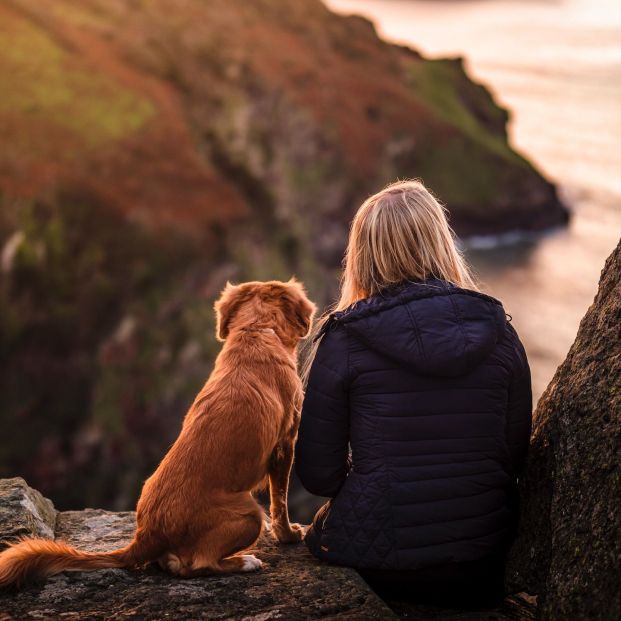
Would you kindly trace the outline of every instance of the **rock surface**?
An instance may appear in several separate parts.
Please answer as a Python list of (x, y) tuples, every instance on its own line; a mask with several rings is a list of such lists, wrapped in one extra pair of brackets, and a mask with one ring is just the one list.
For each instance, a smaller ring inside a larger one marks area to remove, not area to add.
[[(28, 621), (38, 619), (114, 620), (137, 619), (144, 621), (167, 619), (200, 619), (252, 621), (326, 619), (359, 621), (408, 619), (419, 621), (533, 621), (536, 607), (532, 599), (524, 596), (510, 596), (498, 609), (483, 611), (449, 610), (394, 601), (384, 603), (353, 570), (321, 563), (312, 557), (303, 545), (284, 546), (276, 544), (266, 532), (254, 551), (264, 563), (263, 570), (258, 573), (208, 577), (184, 580), (172, 577), (156, 568), (138, 571), (130, 571), (113, 569), (60, 574), (41, 584), (33, 584), (18, 592), (0, 592), (0, 621)], [(27, 486), (22, 478), (0, 480), (0, 546), (20, 535), (54, 536), (84, 550), (107, 551), (126, 545), (133, 535), (135, 517), (133, 512), (114, 512), (95, 510), (56, 512), (49, 501)]]
[(23, 479), (15, 478), (13, 479), (0, 479), (0, 540), (11, 540), (24, 536), (31, 536), (47, 538), (54, 537), (56, 522), (56, 511), (51, 501), (45, 498), (37, 491), (29, 487)]
[(414, 605), (406, 602), (388, 601), (387, 603), (400, 619), (411, 621), (535, 621), (537, 607), (535, 598), (522, 593), (507, 597), (499, 607), (487, 610), (463, 610), (436, 608), (428, 606)]
[(621, 363), (621, 242), (606, 262), (595, 301), (582, 320), (576, 340), (538, 405), (529, 458), (521, 489), (523, 512), (519, 537), (513, 550), (508, 576), (511, 587), (539, 594), (539, 611), (542, 619), (596, 619), (613, 621), (621, 618)]
[[(143, 571), (108, 570), (68, 573), (52, 577), (44, 585), (33, 585), (17, 593), (0, 593), (0, 619), (28, 620), (33, 619), (119, 620), (124, 619), (158, 620), (163, 619), (237, 619), (249, 621), (264, 621), (279, 619), (290, 621), (317, 618), (352, 620), (392, 620), (396, 616), (366, 585), (355, 571), (320, 564), (313, 559), (303, 545), (279, 546), (267, 535), (260, 540), (257, 553), (264, 563), (263, 572), (183, 580), (174, 578), (155, 568)], [(133, 537), (134, 513), (128, 512), (118, 513), (88, 509), (84, 511), (59, 512), (55, 521), (55, 536), (85, 550), (112, 550), (124, 545)], [(26, 532), (22, 524), (33, 524), (33, 505), (18, 499), (41, 497), (19, 478), (0, 481), (0, 541)], [(33, 526), (33, 534), (46, 535), (39, 526)], [(46, 500), (45, 505), (48, 517), (51, 504)]]

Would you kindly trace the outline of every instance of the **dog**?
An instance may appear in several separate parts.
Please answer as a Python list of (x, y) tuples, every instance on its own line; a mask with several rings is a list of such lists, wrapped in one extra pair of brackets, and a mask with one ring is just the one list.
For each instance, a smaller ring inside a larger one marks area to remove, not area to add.
[(300, 524), (290, 524), (287, 507), (288, 486), (301, 409), (302, 385), (297, 370), (297, 348), (299, 341), (309, 334), (315, 307), (297, 280), (286, 281), (249, 282), (238, 285), (227, 284), (215, 305), (217, 338), (224, 343), (212, 373), (187, 413), (179, 436), (154, 473), (145, 483), (137, 506), (135, 535), (128, 547), (105, 553), (90, 553), (79, 551), (63, 542), (40, 539), (22, 539), (0, 553), (0, 587), (19, 586), (29, 579), (47, 577), (63, 571), (108, 568), (139, 568), (155, 562), (174, 575), (187, 578), (205, 575), (258, 570), (263, 563), (253, 555), (241, 553), (255, 544), (262, 531), (265, 515), (252, 493), (269, 485), (272, 534), (282, 543), (294, 543), (303, 540), (304, 532)]

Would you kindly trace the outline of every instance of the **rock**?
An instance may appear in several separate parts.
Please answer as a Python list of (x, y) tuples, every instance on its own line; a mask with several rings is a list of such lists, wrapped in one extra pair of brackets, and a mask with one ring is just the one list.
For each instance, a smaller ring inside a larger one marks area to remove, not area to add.
[[(1, 621), (34, 619), (99, 620), (223, 619), (239, 619), (249, 621), (292, 621), (316, 618), (347, 620), (393, 620), (396, 616), (368, 587), (354, 570), (321, 564), (312, 557), (303, 545), (285, 546), (277, 545), (268, 533), (259, 540), (256, 553), (264, 561), (264, 570), (253, 574), (236, 574), (184, 580), (172, 577), (156, 568), (138, 571), (130, 571), (114, 569), (60, 574), (39, 585), (31, 585), (16, 593), (0, 593), (0, 617)], [(52, 504), (20, 479), (0, 480), (0, 541), (11, 539), (22, 533), (62, 539), (83, 550), (112, 550), (127, 544), (134, 532), (134, 512), (117, 513), (97, 510), (59, 512), (56, 519)]]
[(586, 619), (615, 620), (621, 618), (621, 422), (621, 242), (606, 262), (595, 301), (582, 320), (575, 342), (540, 401), (536, 410), (533, 437), (525, 475), (521, 482), (522, 516), (519, 537), (513, 549), (508, 570), (508, 580), (511, 587), (539, 594), (540, 619)]
[(535, 621), (537, 608), (536, 599), (522, 593), (507, 597), (499, 607), (488, 610), (462, 610), (437, 608), (429, 606), (415, 605), (406, 602), (388, 601), (388, 605), (401, 618), (410, 621)]
[[(212, 619), (252, 621), (286, 620), (293, 621), (317, 618), (359, 621), (405, 619), (420, 621), (529, 621), (534, 619), (536, 605), (533, 599), (523, 594), (511, 596), (497, 609), (484, 611), (449, 610), (395, 601), (383, 603), (353, 569), (326, 565), (315, 560), (303, 545), (285, 546), (276, 544), (268, 533), (263, 534), (254, 551), (264, 563), (264, 570), (254, 574), (235, 574), (184, 580), (170, 576), (155, 567), (138, 571), (113, 569), (59, 574), (42, 584), (32, 584), (17, 592), (0, 592), (0, 621), (39, 619), (119, 620), (124, 619)], [(21, 479), (0, 480), (0, 546), (18, 535), (35, 535), (67, 541), (79, 549), (94, 551), (112, 550), (125, 545), (131, 540), (135, 526), (135, 513), (92, 510), (56, 512), (51, 502), (32, 489)]]
[(22, 536), (32, 536), (50, 538), (54, 536), (56, 520), (56, 512), (51, 501), (45, 498), (37, 491), (29, 487), (22, 478), (12, 478), (10, 479), (0, 479), (0, 540), (12, 540)]

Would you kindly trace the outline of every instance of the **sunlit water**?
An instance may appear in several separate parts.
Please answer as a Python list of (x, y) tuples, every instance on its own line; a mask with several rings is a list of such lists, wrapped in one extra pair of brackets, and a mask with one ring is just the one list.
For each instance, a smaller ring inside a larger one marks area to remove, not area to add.
[(374, 20), (381, 35), (411, 45), (430, 56), (463, 55), (471, 75), (489, 86), (498, 100), (513, 111), (510, 131), (513, 144), (535, 162), (545, 174), (559, 183), (563, 196), (575, 214), (569, 229), (548, 234), (542, 238), (487, 250), (468, 251), (486, 290), (502, 300), (525, 342), (531, 362), (535, 398), (539, 398), (573, 341), (581, 318), (594, 298), (601, 267), (621, 236), (621, 0), (327, 0), (327, 4), (336, 11), (362, 13)]

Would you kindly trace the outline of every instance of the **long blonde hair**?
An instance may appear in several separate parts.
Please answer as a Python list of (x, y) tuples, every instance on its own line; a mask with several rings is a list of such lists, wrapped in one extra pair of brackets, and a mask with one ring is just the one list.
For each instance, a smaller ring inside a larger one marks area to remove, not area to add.
[[(419, 179), (394, 182), (367, 199), (360, 207), (352, 222), (341, 281), (340, 298), (315, 323), (313, 336), (320, 332), (332, 312), (342, 311), (356, 302), (374, 295), (389, 286), (408, 281), (421, 281), (431, 278), (437, 278), (454, 284), (460, 287), (477, 290), (472, 274), (456, 244), (454, 234), (448, 223), (445, 209)], [(313, 337), (311, 349), (303, 365), (303, 377), (306, 382), (318, 344)]]

